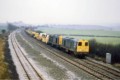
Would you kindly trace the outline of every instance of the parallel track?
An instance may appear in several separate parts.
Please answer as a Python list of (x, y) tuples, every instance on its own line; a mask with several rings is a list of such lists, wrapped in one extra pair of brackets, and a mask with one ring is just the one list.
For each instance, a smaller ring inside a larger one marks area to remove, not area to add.
[(84, 60), (85, 63), (92, 65), (95, 67), (99, 68), (109, 73), (111, 73), (111, 74), (116, 76), (120, 78), (120, 71), (110, 67), (96, 62), (89, 59)]
[(17, 58), (18, 58), (19, 61), (24, 71), (26, 78), (24, 79), (29, 80), (44, 80), (44, 78), (42, 76), (36, 69), (29, 60), (26, 56), (25, 54), (20, 47), (20, 46), (17, 41), (15, 37), (14, 33), (12, 33), (11, 36), (10, 35), (12, 45)]

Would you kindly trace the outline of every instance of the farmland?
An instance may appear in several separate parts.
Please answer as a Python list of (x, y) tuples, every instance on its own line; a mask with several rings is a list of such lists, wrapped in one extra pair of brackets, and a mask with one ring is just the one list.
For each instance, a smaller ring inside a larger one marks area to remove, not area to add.
[[(96, 41), (101, 43), (108, 44), (114, 44), (112, 45), (120, 44), (120, 38), (116, 38), (116, 37), (120, 37), (120, 32), (118, 31), (109, 31), (105, 30), (107, 31), (103, 30), (85, 30), (75, 29), (71, 29), (57, 28), (40, 28), (36, 30), (40, 30), (49, 34), (67, 34), (70, 38), (71, 37), (79, 39), (82, 39), (80, 38), (89, 40), (92, 39), (96, 39)], [(69, 36), (70, 35), (72, 34), (73, 35), (87, 35), (102, 36), (109, 36), (107, 37), (97, 37), (83, 36)], [(112, 36), (117, 36), (115, 37), (110, 37)]]

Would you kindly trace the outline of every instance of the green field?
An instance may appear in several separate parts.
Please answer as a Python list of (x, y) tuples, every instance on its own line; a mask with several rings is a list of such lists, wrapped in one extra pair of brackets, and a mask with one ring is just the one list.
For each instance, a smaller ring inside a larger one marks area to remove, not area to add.
[[(72, 34), (86, 35), (90, 35), (103, 36), (120, 36), (120, 31), (112, 31), (98, 30), (80, 30), (76, 29), (78, 30), (74, 29), (70, 29), (56, 28), (40, 28), (36, 30), (40, 30), (49, 34), (69, 34), (67, 35)], [(71, 37), (79, 39), (85, 39), (89, 40), (92, 39), (96, 39), (97, 42), (108, 44), (112, 44), (117, 45), (115, 44), (120, 44), (120, 38), (106, 37), (93, 37), (79, 36), (68, 36)]]
[(78, 39), (88, 39), (86, 40), (94, 39), (98, 42), (106, 44), (114, 44), (112, 45), (120, 44), (120, 38), (116, 38), (106, 37), (107, 38), (103, 37), (88, 37), (76, 36), (68, 36), (71, 37)]

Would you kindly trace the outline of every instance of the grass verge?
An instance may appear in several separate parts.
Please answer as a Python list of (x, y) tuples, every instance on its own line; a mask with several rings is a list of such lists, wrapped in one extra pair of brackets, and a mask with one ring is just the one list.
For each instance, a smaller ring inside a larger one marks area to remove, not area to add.
[(5, 50), (4, 52), (5, 48), (5, 39), (4, 38), (0, 38), (0, 79), (10, 79), (9, 71), (7, 63), (5, 61), (5, 56), (4, 58)]
[(2, 79), (6, 79), (10, 80), (15, 79), (13, 80), (18, 80), (19, 77), (17, 73), (16, 68), (12, 59), (12, 58), (9, 47), (7, 39), (8, 38), (4, 36), (0, 36), (0, 80)]

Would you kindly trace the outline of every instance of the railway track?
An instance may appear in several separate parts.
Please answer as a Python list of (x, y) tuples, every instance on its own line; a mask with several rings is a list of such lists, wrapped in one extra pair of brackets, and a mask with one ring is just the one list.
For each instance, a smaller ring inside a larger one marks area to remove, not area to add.
[[(76, 60), (76, 62), (81, 64), (82, 62), (82, 64), (91, 68), (91, 69), (95, 69), (95, 71), (99, 71), (98, 72), (103, 74), (107, 76), (112, 78), (113, 79), (120, 79), (120, 70), (114, 68), (106, 65), (104, 64), (99, 63), (96, 61), (95, 61), (92, 59), (88, 57), (85, 59), (76, 59), (78, 58), (74, 59), (75, 62)], [(53, 49), (51, 47), (47, 46), (49, 49), (55, 51), (57, 53), (61, 53), (59, 54), (64, 53), (59, 50)], [(42, 42), (42, 44), (43, 44), (43, 43)], [(66, 53), (65, 52), (65, 54), (66, 54)], [(92, 67), (90, 67), (90, 66), (91, 66)]]
[(26, 55), (23, 50), (22, 50), (15, 37), (15, 32), (13, 32), (12, 34), (11, 32), (10, 39), (12, 46), (13, 49), (15, 54), (13, 55), (17, 57), (19, 65), (19, 68), (23, 71), (20, 73), (24, 75), (21, 77), (25, 77), (21, 79), (30, 80), (44, 80), (44, 79), (41, 74), (37, 71), (35, 67), (29, 60), (26, 56)]
[(119, 77), (120, 79), (120, 70), (107, 66), (103, 64), (97, 63), (96, 61), (92, 61), (92, 60), (88, 58), (85, 60), (83, 61), (86, 62), (88, 64), (92, 65), (101, 69), (107, 72)]
[(68, 62), (69, 63), (70, 63), (75, 66), (83, 70), (96, 77), (99, 79), (104, 80), (111, 80), (109, 79), (113, 80), (117, 80), (120, 79), (120, 71), (118, 71), (109, 67), (98, 63), (90, 60), (89, 59), (83, 60), (85, 59), (80, 60), (82, 59), (77, 59), (77, 58), (73, 60), (67, 58), (59, 54), (62, 53), (64, 53), (51, 47), (41, 42), (38, 43), (39, 46), (47, 51), (51, 52), (52, 53), (58, 57)]

